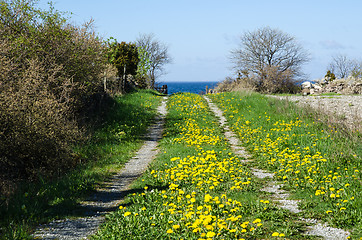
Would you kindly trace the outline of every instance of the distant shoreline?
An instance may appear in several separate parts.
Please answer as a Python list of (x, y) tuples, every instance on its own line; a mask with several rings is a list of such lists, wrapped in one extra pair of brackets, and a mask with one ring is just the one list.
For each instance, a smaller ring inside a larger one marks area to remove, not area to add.
[(185, 81), (183, 82), (167, 82), (159, 83), (158, 85), (162, 86), (163, 85), (167, 85), (168, 87), (168, 94), (171, 94), (179, 92), (187, 92), (199, 94), (205, 92), (206, 88), (207, 85), (210, 90), (210, 88), (214, 88), (219, 82), (193, 82)]

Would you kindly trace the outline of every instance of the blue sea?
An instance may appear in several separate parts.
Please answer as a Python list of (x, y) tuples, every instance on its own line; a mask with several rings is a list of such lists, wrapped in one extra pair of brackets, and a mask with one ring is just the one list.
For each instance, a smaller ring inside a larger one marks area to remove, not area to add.
[(168, 87), (168, 94), (171, 94), (181, 92), (187, 92), (194, 93), (198, 94), (205, 93), (206, 87), (207, 85), (210, 90), (210, 88), (214, 88), (217, 84), (219, 82), (166, 82), (158, 85), (162, 86), (163, 85), (167, 85)]

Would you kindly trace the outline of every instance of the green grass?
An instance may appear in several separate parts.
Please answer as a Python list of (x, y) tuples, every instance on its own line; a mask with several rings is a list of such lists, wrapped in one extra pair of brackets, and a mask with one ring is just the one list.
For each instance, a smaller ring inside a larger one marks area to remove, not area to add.
[[(276, 173), (275, 180), (285, 184), (285, 189), (293, 193), (293, 197), (303, 200), (300, 206), (304, 211), (298, 215), (277, 207), (265, 192), (259, 191), (265, 180), (255, 179), (248, 166), (244, 166), (232, 152), (216, 119), (201, 96), (193, 94), (174, 94), (169, 98), (165, 132), (160, 144), (160, 152), (144, 175), (133, 184), (130, 192), (118, 210), (107, 215), (107, 220), (93, 239), (244, 239), (315, 239), (302, 234), (307, 225), (297, 219), (301, 216), (322, 219), (332, 225), (354, 231), (352, 237), (358, 239), (361, 235), (361, 172), (361, 136), (358, 132), (350, 133), (324, 124), (315, 113), (303, 111), (290, 102), (271, 99), (258, 94), (225, 93), (210, 96), (224, 111), (232, 128), (255, 158), (253, 165)], [(139, 137), (154, 114), (154, 110), (160, 99), (151, 93), (140, 92), (120, 98), (102, 127), (98, 129), (89, 145), (78, 150), (78, 154), (84, 158), (94, 157), (82, 171), (78, 170), (61, 180), (41, 185), (35, 190), (24, 191), (19, 196), (20, 201), (8, 214), (10, 220), (5, 222), (6, 217), (2, 217), (2, 225), (8, 234), (4, 239), (24, 239), (35, 222), (42, 222), (58, 217), (74, 217), (82, 213), (75, 208), (83, 195), (93, 189), (115, 169), (119, 168), (140, 145)], [(284, 237), (271, 237), (277, 233)], [(32, 201), (38, 196), (44, 199)], [(116, 116), (122, 116), (115, 121)]]
[(164, 137), (161, 141), (161, 152), (153, 162), (149, 170), (133, 184), (132, 190), (134, 193), (129, 195), (122, 204), (119, 210), (108, 215), (107, 220), (93, 239), (237, 239), (253, 239), (270, 238), (274, 232), (283, 233), (290, 239), (300, 239), (301, 233), (305, 227), (304, 223), (288, 223), (284, 219), (292, 219), (296, 220), (296, 216), (287, 211), (277, 208), (270, 202), (262, 202), (260, 189), (261, 183), (254, 179), (248, 169), (241, 164), (239, 160), (232, 152), (214, 116), (209, 110), (205, 101), (201, 96), (190, 94), (177, 94), (170, 97), (168, 104), (168, 112)]
[(290, 93), (278, 93), (276, 94), (272, 94), (270, 95), (281, 96), (302, 96), (302, 93), (294, 93), (296, 94)]
[(156, 107), (160, 104), (161, 98), (158, 94), (152, 91), (139, 91), (127, 95), (116, 97), (110, 104), (110, 109), (105, 118), (98, 126), (90, 140), (84, 145), (75, 147), (75, 155), (84, 161), (78, 168), (57, 179), (50, 180), (40, 179), (33, 183), (24, 183), (20, 185), (16, 194), (10, 199), (1, 203), (0, 214), (0, 221), (1, 225), (0, 235), (0, 239), (31, 239), (30, 234), (35, 226), (40, 223), (44, 223), (55, 219), (80, 216), (84, 213), (79, 207), (78, 203), (87, 195), (96, 189), (99, 184), (111, 176), (116, 170), (120, 169), (142, 144), (142, 136), (147, 128), (154, 118), (156, 114)]
[(223, 109), (232, 128), (256, 160), (257, 166), (276, 173), (275, 179), (284, 183), (286, 189), (294, 193), (294, 197), (302, 200), (300, 207), (305, 211), (301, 214), (305, 217), (311, 217), (325, 221), (334, 226), (353, 231), (352, 238), (361, 238), (362, 220), (362, 201), (361, 170), (362, 142), (360, 133), (325, 124), (321, 116), (310, 109), (304, 110), (287, 101), (282, 101), (275, 99), (271, 99), (259, 94), (225, 93), (210, 96)]
[(338, 96), (342, 95), (342, 94), (331, 92), (329, 93), (321, 93), (320, 96)]

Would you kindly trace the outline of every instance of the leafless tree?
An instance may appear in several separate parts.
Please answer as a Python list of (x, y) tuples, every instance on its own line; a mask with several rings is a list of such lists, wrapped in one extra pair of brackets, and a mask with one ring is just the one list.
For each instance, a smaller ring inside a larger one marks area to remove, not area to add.
[(138, 38), (136, 39), (136, 43), (137, 47), (141, 47), (148, 53), (149, 61), (149, 68), (148, 73), (151, 83), (150, 82), (151, 88), (154, 88), (156, 78), (166, 73), (164, 68), (165, 64), (171, 63), (172, 59), (169, 54), (167, 45), (163, 43), (156, 39), (154, 33), (148, 34), (140, 34)]
[(357, 66), (358, 65), (357, 61), (349, 59), (346, 55), (340, 54), (333, 56), (332, 60), (328, 67), (328, 71), (329, 70), (336, 75), (337, 75), (338, 78), (343, 78), (348, 77)]
[(350, 74), (352, 77), (362, 79), (362, 61), (355, 60), (354, 62), (353, 69), (352, 69)]
[[(257, 85), (262, 86), (270, 73), (270, 69), (273, 69), (273, 78), (281, 73), (289, 72), (283, 75), (284, 77), (287, 75), (294, 79), (301, 76), (301, 66), (309, 60), (309, 55), (296, 40), (295, 38), (277, 29), (273, 29), (269, 27), (264, 27), (251, 32), (245, 32), (240, 38), (240, 44), (238, 48), (231, 51), (231, 55), (230, 57), (236, 72), (244, 77), (252, 78), (258, 81)], [(275, 79), (275, 84), (278, 84), (278, 79)]]

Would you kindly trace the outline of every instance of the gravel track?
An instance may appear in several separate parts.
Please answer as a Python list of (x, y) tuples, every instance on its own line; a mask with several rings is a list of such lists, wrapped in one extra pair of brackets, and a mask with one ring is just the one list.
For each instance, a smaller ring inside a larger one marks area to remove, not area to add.
[[(134, 157), (125, 165), (125, 167), (100, 189), (81, 204), (80, 208), (88, 210), (82, 218), (57, 220), (45, 225), (40, 226), (33, 236), (37, 239), (58, 239), (62, 240), (75, 239), (85, 239), (96, 232), (99, 226), (104, 220), (105, 213), (115, 210), (124, 196), (129, 192), (129, 185), (143, 173), (147, 169), (148, 165), (158, 152), (157, 147), (157, 142), (161, 139), (166, 112), (166, 97), (158, 109), (159, 114), (154, 124), (150, 127), (144, 144)], [(242, 158), (242, 162), (246, 164), (251, 161), (250, 156), (241, 145), (235, 134), (231, 131), (227, 125), (227, 121), (222, 112), (210, 99), (205, 96), (210, 108), (219, 119), (221, 127), (225, 129), (225, 136), (229, 141), (233, 150), (238, 156)], [(318, 223), (316, 219), (307, 219), (301, 218), (302, 221), (312, 224), (309, 229), (305, 234), (307, 235), (320, 236), (324, 239), (329, 240), (334, 240), (347, 239), (349, 233), (341, 229), (332, 228), (325, 224)], [(298, 200), (289, 200), (289, 195), (286, 191), (279, 189), (283, 186), (273, 181), (269, 181), (262, 191), (271, 193), (273, 198), (281, 208), (284, 208), (296, 213), (301, 212), (298, 208)], [(355, 105), (351, 106), (349, 101), (345, 99), (349, 107), (355, 106), (357, 110), (353, 108), (342, 107), (342, 109), (347, 109), (351, 113), (344, 116), (351, 116), (350, 119), (356, 119), (356, 114), (362, 119), (360, 114), (362, 97), (356, 101), (352, 100)], [(295, 101), (302, 104), (304, 101), (312, 107), (321, 106), (321, 101), (302, 97), (298, 97), (294, 98), (288, 97), (288, 100)], [(251, 169), (255, 176), (261, 178), (273, 178), (273, 174), (260, 169)], [(341, 108), (341, 103), (337, 101), (331, 101), (336, 102), (337, 108)], [(327, 100), (332, 98), (322, 98)]]
[[(240, 141), (236, 138), (235, 134), (231, 131), (227, 125), (227, 121), (222, 112), (208, 97), (204, 96), (204, 97), (208, 103), (211, 110), (219, 119), (220, 125), (225, 131), (225, 136), (228, 140), (230, 144), (236, 155), (237, 155), (244, 159), (240, 161), (244, 162), (242, 163), (247, 163), (251, 161), (250, 156), (243, 147), (240, 146)], [(309, 219), (301, 218), (299, 219), (307, 223), (312, 224), (305, 233), (305, 235), (317, 236), (321, 237), (326, 240), (346, 240), (350, 233), (341, 229), (329, 227), (327, 224), (323, 224), (319, 223), (316, 219)], [(283, 185), (278, 183), (274, 181), (269, 181), (261, 190), (272, 194), (271, 198), (277, 202), (279, 207), (290, 211), (294, 213), (298, 213), (302, 212), (298, 207), (299, 200), (293, 200), (288, 198), (290, 197), (289, 193), (281, 189)], [(252, 168), (251, 170), (254, 176), (258, 177), (263, 179), (268, 178), (272, 179), (275, 175), (260, 169)]]
[(251, 157), (244, 148), (240, 146), (240, 143), (234, 132), (232, 132), (227, 124), (227, 119), (223, 116), (223, 112), (211, 101), (208, 97), (204, 96), (205, 99), (208, 103), (209, 107), (211, 110), (219, 120), (220, 125), (225, 131), (224, 133), (226, 138), (227, 138), (230, 143), (231, 147), (234, 152), (234, 153), (243, 158), (242, 162), (246, 163), (252, 161), (250, 158)]
[(164, 126), (164, 122), (167, 111), (166, 108), (166, 96), (157, 110), (159, 114), (155, 119), (155, 123), (150, 126), (145, 137), (145, 141), (143, 145), (136, 154), (125, 166), (120, 172), (114, 175), (110, 181), (106, 182), (102, 188), (97, 190), (93, 195), (81, 203), (80, 208), (85, 209), (85, 216), (80, 218), (56, 220), (48, 224), (39, 226), (33, 236), (35, 239), (44, 239), (48, 240), (55, 239), (63, 240), (78, 239), (86, 239), (90, 235), (95, 234), (99, 226), (104, 220), (104, 216), (107, 212), (114, 211), (119, 205), (121, 200), (126, 196), (129, 191), (129, 185), (143, 173), (158, 152), (157, 146), (159, 141), (162, 137), (162, 133)]

